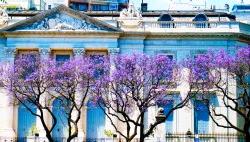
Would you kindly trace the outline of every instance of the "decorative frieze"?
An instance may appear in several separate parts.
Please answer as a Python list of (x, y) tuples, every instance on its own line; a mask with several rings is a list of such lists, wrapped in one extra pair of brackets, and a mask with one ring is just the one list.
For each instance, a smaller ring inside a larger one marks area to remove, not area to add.
[(18, 28), (17, 30), (22, 30), (20, 31), (26, 30), (24, 31), (34, 30), (55, 31), (53, 30), (58, 31), (67, 30), (72, 31), (76, 30), (91, 31), (99, 31), (108, 30), (91, 23), (81, 19), (75, 18), (63, 13), (57, 13), (55, 14), (45, 18), (40, 21), (36, 22), (31, 25)]

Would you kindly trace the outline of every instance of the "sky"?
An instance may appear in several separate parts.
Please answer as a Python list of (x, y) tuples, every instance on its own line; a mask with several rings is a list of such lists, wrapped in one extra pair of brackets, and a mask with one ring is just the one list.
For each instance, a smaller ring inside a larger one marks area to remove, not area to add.
[[(230, 9), (232, 9), (233, 5), (236, 4), (240, 4), (241, 2), (241, 0), (144, 0), (144, 3), (148, 3), (148, 10), (171, 10), (175, 9), (176, 10), (180, 10), (184, 9), (186, 10), (190, 10), (191, 6), (192, 8), (194, 4), (197, 8), (198, 7), (204, 8), (206, 2), (206, 8), (208, 9), (212, 6), (210, 5), (215, 5), (216, 7), (216, 9), (222, 9), (226, 3), (230, 5)], [(142, 0), (131, 0), (132, 4), (133, 2), (135, 6), (139, 8)], [(250, 4), (250, 0), (243, 0), (244, 2), (244, 4)]]

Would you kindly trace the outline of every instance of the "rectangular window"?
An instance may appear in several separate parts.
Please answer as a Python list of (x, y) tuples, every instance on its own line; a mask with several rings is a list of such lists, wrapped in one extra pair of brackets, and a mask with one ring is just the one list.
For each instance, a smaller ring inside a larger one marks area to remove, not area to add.
[[(87, 48), (89, 49), (85, 49), (85, 54), (90, 57), (90, 58), (93, 62), (95, 64), (100, 64), (104, 62), (104, 57), (108, 55), (108, 50), (105, 48), (97, 48), (99, 49), (93, 48)], [(104, 73), (104, 69), (102, 68), (97, 68), (95, 71), (95, 77), (97, 77), (97, 78)]]
[[(20, 67), (20, 65), (24, 65), (21, 67), (25, 69), (25, 71), (21, 73), (23, 74), (19, 74), (23, 77), (21, 78), (25, 78), (27, 77), (34, 72), (38, 68), (38, 64), (36, 62), (38, 61), (39, 57), (39, 50), (36, 48), (23, 48), (19, 49), (16, 49), (15, 65), (16, 64), (18, 64), (18, 67)], [(19, 60), (20, 59), (22, 60)]]
[[(198, 72), (200, 73), (196, 75), (199, 77), (200, 81), (204, 81), (208, 79), (209, 77), (209, 72), (206, 68), (200, 67), (201, 68), (198, 67), (194, 69), (199, 69), (199, 71)], [(196, 52), (193, 56), (194, 59), (196, 59), (200, 56), (202, 56), (206, 54), (206, 51), (200, 50), (202, 51), (196, 51)]]
[[(167, 84), (170, 86), (168, 87), (175, 86), (175, 84), (173, 84), (172, 79), (173, 81), (174, 68), (171, 68), (169, 71), (169, 73), (161, 77), (164, 78), (165, 78), (162, 82), (162, 84)], [(171, 62), (172, 61), (174, 60), (174, 54), (169, 54), (165, 53), (163, 54), (157, 54), (160, 56), (165, 56), (169, 58)], [(168, 82), (165, 82), (166, 81)]]
[(51, 49), (51, 56), (54, 60), (55, 59), (57, 65), (61, 65), (65, 62), (70, 60), (70, 59), (73, 55), (73, 50), (71, 49)]
[(70, 60), (70, 55), (65, 55), (67, 54), (63, 55), (55, 55), (56, 60), (55, 58), (56, 62), (65, 62), (69, 60)]
[(58, 62), (62, 61), (66, 61), (70, 59), (73, 55), (73, 50), (69, 48), (65, 49), (51, 49), (51, 57), (57, 61), (60, 61)]
[[(164, 101), (164, 103), (161, 102), (157, 103), (157, 105), (158, 107), (163, 109), (163, 112), (165, 116), (169, 113), (172, 108), (173, 108), (174, 102), (173, 100), (167, 100), (169, 101)], [(171, 113), (168, 117), (166, 121), (165, 122), (165, 132), (166, 136), (168, 134), (173, 134), (173, 113)]]

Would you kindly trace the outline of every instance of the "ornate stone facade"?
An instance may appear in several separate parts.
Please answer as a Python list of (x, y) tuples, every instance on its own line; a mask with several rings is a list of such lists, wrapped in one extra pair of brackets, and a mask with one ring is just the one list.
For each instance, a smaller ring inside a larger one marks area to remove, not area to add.
[(6, 26), (8, 23), (9, 18), (7, 12), (3, 9), (0, 7), (0, 28)]
[(57, 13), (55, 14), (50, 16), (35, 23), (34, 23), (31, 25), (23, 27), (21, 27), (18, 29), (16, 30), (26, 30), (24, 31), (31, 30), (59, 30), (57, 31), (64, 30), (74, 30), (93, 31), (100, 31), (104, 30), (104, 29), (86, 21), (85, 21), (75, 18), (63, 13)]

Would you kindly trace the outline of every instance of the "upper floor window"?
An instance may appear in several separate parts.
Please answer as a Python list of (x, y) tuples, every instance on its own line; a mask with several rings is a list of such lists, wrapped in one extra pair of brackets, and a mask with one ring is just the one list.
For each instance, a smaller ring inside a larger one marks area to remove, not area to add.
[[(31, 74), (35, 72), (38, 67), (38, 62), (37, 64), (39, 57), (39, 50), (36, 48), (29, 48), (25, 49), (16, 49), (15, 65), (16, 71), (18, 70), (23, 79), (24, 78), (28, 77)], [(19, 68), (25, 69), (23, 70), (19, 70)]]
[[(168, 71), (164, 71), (164, 72), (165, 73), (160, 75), (161, 84), (168, 85), (168, 87), (176, 87), (176, 86), (173, 80), (174, 80), (174, 67), (170, 66), (172, 67), (167, 69), (169, 69)], [(166, 60), (166, 64), (169, 64), (174, 62), (175, 55), (170, 53), (160, 53), (162, 54), (158, 54), (158, 56), (163, 56), (168, 58), (170, 60)]]
[(208, 28), (209, 26), (208, 21), (208, 17), (204, 14), (198, 14), (198, 16), (197, 14), (193, 20), (195, 23), (195, 27), (198, 28)]
[(159, 17), (158, 21), (160, 22), (160, 27), (163, 28), (174, 28), (175, 26), (173, 22), (171, 21), (175, 21), (174, 20), (170, 14), (163, 14)]
[[(96, 64), (102, 64), (104, 61), (105, 56), (109, 55), (108, 54), (108, 51), (105, 47), (104, 49), (88, 48), (89, 49), (85, 49), (85, 55), (89, 56), (93, 63)], [(98, 68), (100, 67), (96, 68), (94, 75), (95, 73), (95, 77), (98, 77), (104, 73), (104, 69), (102, 67)]]
[(51, 55), (53, 59), (56, 59), (54, 60), (58, 63), (56, 64), (61, 64), (65, 62), (71, 60), (69, 59), (73, 56), (73, 52), (72, 49), (51, 49)]
[(85, 51), (85, 55), (94, 57), (95, 56), (107, 56), (108, 54), (108, 50), (105, 48), (86, 48)]

